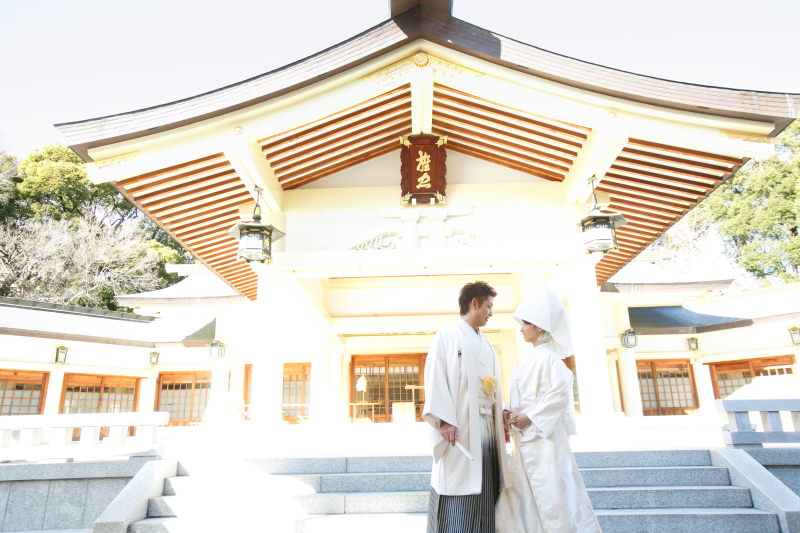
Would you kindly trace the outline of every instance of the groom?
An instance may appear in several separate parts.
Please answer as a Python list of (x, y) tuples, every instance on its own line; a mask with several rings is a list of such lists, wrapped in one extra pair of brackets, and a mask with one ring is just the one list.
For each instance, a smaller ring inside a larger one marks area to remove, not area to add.
[(503, 401), (499, 378), (500, 368), (498, 359), (486, 337), (479, 331), (492, 315), (493, 299), (497, 294), (491, 286), (481, 280), (463, 286), (459, 295), (460, 317), (456, 323), (437, 332), (429, 349), (425, 367), (425, 404), (422, 417), (430, 426), (430, 440), (433, 450), (433, 467), (428, 515), (428, 533), (494, 533), (495, 505), (501, 488), (510, 485), (505, 448), (506, 439), (502, 416)]

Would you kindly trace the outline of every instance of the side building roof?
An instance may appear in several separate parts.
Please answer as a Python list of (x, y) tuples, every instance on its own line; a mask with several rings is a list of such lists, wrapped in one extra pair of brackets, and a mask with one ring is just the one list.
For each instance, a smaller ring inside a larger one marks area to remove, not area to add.
[(196, 347), (205, 346), (213, 340), (216, 332), (216, 320), (204, 318), (158, 318), (118, 312), (10, 298), (0, 298), (0, 335), (9, 335), (95, 343), (150, 348), (173, 346)]
[(437, 4), (429, 0), (392, 2), (393, 13), (401, 5), (414, 5), (407, 10), (345, 41), (304, 59), (247, 80), (189, 98), (153, 107), (104, 117), (57, 124), (68, 145), (86, 161), (91, 161), (88, 149), (167, 131), (255, 105), (329, 78), (416, 40), (423, 39), (522, 73), (600, 94), (663, 107), (717, 116), (773, 122), (776, 126), (770, 136), (777, 135), (800, 114), (800, 95), (713, 87), (670, 81), (623, 71), (571, 58), (511, 39), (453, 17), (440, 10), (417, 4)]

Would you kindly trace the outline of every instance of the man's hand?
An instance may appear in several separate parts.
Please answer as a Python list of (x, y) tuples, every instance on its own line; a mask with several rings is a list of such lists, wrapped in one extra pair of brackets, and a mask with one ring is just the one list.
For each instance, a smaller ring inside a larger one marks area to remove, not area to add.
[(506, 410), (502, 411), (504, 429), (505, 439), (506, 443), (510, 443), (510, 427), (509, 422), (510, 412)]
[(510, 425), (523, 430), (529, 427), (533, 422), (528, 418), (526, 414), (522, 413), (515, 416), (510, 417)]
[(457, 438), (458, 431), (456, 427), (445, 422), (441, 422), (440, 429), (440, 433), (443, 438), (449, 443), (454, 446)]

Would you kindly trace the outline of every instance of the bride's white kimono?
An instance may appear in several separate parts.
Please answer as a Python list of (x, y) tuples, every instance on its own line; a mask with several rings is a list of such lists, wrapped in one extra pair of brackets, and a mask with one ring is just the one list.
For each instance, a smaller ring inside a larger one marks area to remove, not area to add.
[(573, 397), (573, 375), (550, 345), (545, 343), (536, 347), (523, 358), (515, 368), (510, 386), (510, 400), (507, 408), (512, 414), (525, 413), (533, 423), (525, 431), (512, 431), (514, 447), (510, 468), (513, 487), (502, 491), (496, 510), (496, 533), (593, 533), (601, 531), (570, 447), (568, 434), (574, 434)]
[[(482, 387), (481, 379), (491, 373), (499, 379), (499, 361), (490, 344), (482, 333), (477, 333), (461, 318), (456, 323), (437, 332), (430, 347), (426, 361), (424, 377), (425, 385), (425, 403), (422, 418), (430, 424), (429, 441), (432, 448), (434, 461), (431, 485), (439, 495), (457, 496), (481, 493), (482, 479), (482, 452), (478, 397), (478, 388)], [(467, 448), (476, 460), (470, 461), (456, 448), (447, 444), (438, 430), (440, 420), (458, 428), (458, 442)], [(497, 402), (494, 413), (497, 450), (505, 450), (505, 440), (502, 417), (503, 398), (501, 385), (493, 396)], [(500, 457), (500, 487), (507, 487), (509, 478), (507, 462)]]

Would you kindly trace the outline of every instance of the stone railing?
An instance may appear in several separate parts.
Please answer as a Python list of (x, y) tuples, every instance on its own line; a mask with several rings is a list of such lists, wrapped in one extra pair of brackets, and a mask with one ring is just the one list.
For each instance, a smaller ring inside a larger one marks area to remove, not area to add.
[[(158, 427), (168, 424), (170, 414), (166, 412), (147, 413), (117, 413), (5, 416), (0, 418), (0, 461), (33, 461), (43, 459), (85, 460), (119, 456), (131, 456), (153, 458), (161, 456), (157, 442)], [(81, 428), (80, 441), (73, 444), (72, 437), (74, 428)], [(131, 425), (136, 427), (136, 436), (128, 438), (128, 429)], [(109, 435), (100, 441), (102, 427), (109, 427)]]
[[(725, 412), (728, 416), (728, 426), (723, 428), (723, 441), (728, 448), (762, 448), (764, 443), (778, 443), (783, 444), (800, 443), (800, 399), (753, 399), (727, 400), (716, 400), (715, 404), (718, 412)], [(750, 412), (759, 412), (763, 431), (756, 431), (752, 426), (750, 418)], [(785, 431), (780, 417), (780, 412), (789, 412), (792, 423), (792, 430)]]

